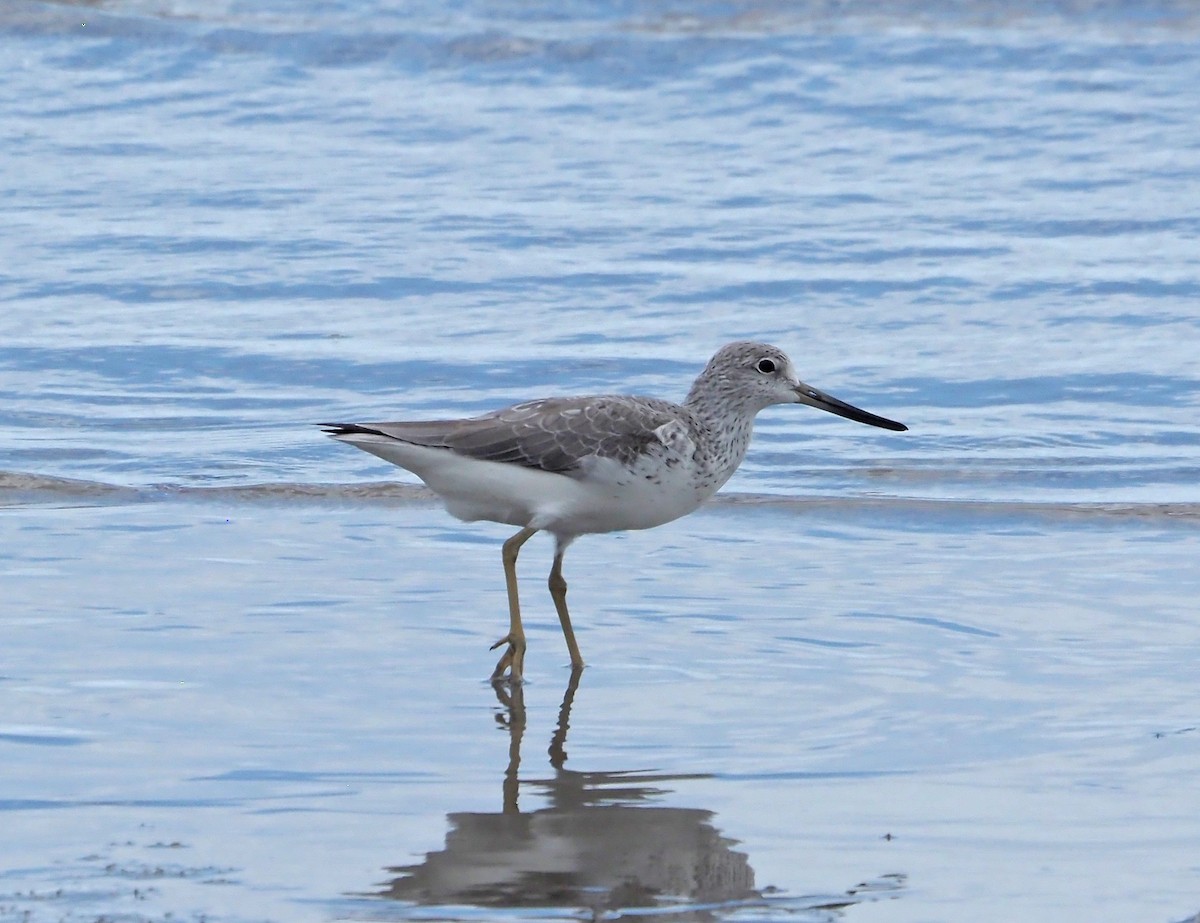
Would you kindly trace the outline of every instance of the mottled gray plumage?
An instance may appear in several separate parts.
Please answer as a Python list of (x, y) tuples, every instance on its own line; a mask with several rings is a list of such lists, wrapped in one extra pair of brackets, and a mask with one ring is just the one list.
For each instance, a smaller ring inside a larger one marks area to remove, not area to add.
[(757, 412), (778, 403), (803, 403), (868, 424), (900, 432), (907, 427), (838, 400), (798, 380), (790, 359), (780, 349), (763, 343), (739, 342), (726, 345), (713, 356), (681, 405), (651, 397), (603, 396), (537, 399), (473, 418), (447, 421), (326, 424), (326, 433), (414, 472), (443, 499), (452, 514), (466, 520), (485, 519), (522, 527), (503, 547), (511, 631), (500, 643), (510, 645), (492, 676), (497, 679), (507, 668), (513, 681), (521, 678), (525, 643), (517, 596), (515, 565), (520, 546), (538, 530), (553, 533), (557, 546), (549, 585), (575, 668), (582, 665), (566, 606), (566, 584), (561, 574), (562, 554), (573, 539), (582, 534), (654, 527), (692, 512), (727, 481), (745, 456)]
[(572, 398), (551, 398), (529, 401), (477, 417), (453, 420), (330, 426), (330, 435), (344, 435), (350, 432), (373, 432), (412, 444), (448, 450), (480, 460), (507, 463), (559, 474), (580, 475), (582, 461), (591, 456), (608, 458), (628, 467), (653, 444), (660, 441), (654, 430), (681, 417), (679, 406), (663, 400), (620, 396), (597, 396)]

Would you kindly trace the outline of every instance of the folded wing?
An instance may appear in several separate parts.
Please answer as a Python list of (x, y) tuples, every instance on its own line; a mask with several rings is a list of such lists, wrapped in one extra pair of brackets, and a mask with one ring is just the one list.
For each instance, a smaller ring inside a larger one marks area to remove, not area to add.
[(668, 402), (646, 398), (612, 397), (554, 398), (525, 402), (490, 414), (462, 420), (352, 424), (326, 424), (326, 432), (334, 437), (363, 433), (379, 435), (421, 446), (446, 449), (471, 458), (512, 464), (567, 475), (579, 471), (587, 458), (608, 458), (628, 466), (661, 440), (656, 430), (667, 423), (679, 424), (682, 409)]

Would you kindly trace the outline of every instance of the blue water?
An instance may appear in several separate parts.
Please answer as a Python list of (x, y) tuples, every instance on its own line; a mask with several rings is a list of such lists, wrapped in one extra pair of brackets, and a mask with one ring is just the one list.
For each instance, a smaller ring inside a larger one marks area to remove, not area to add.
[[(1200, 911), (1200, 731), (1195, 701), (1200, 483), (1200, 15), (1185, 3), (483, 4), (105, 2), (80, 4), (9, 1), (0, 8), (0, 176), (0, 574), (0, 920), (526, 919), (646, 910), (629, 869), (727, 869), (731, 887), (688, 890), (664, 872), (653, 905), (682, 919), (1183, 920)], [(747, 336), (780, 344), (810, 384), (911, 427), (895, 435), (792, 406), (763, 413), (748, 460), (710, 509), (653, 533), (580, 541), (567, 560), (580, 641), (590, 665), (572, 697), (543, 581), (548, 555), (535, 542), (522, 560), (532, 645), (525, 705), (495, 700), (486, 648), (504, 628), (497, 528), (457, 525), (381, 461), (322, 439), (313, 422), (467, 415), (538, 395), (627, 391), (678, 398), (719, 344)], [(486, 892), (450, 886), (500, 854), (528, 873)], [(567, 766), (545, 761), (565, 698), (572, 699)]]

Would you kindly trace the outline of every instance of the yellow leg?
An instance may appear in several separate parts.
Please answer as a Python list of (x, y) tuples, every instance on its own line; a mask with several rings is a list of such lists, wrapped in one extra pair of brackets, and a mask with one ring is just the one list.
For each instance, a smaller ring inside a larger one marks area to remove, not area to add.
[(499, 679), (508, 669), (510, 681), (521, 682), (523, 672), (523, 661), (526, 648), (526, 640), (521, 620), (516, 571), (516, 564), (519, 552), (524, 543), (536, 533), (536, 529), (524, 528), (505, 542), (502, 549), (502, 558), (505, 575), (510, 617), (510, 629), (509, 634), (492, 645), (492, 650), (507, 643), (508, 647), (498, 662), (491, 679)]
[(578, 670), (584, 666), (584, 662), (581, 656), (574, 634), (566, 601), (567, 584), (562, 574), (562, 562), (565, 546), (560, 545), (556, 550), (548, 582), (549, 590), (557, 611), (571, 659), (573, 669)]

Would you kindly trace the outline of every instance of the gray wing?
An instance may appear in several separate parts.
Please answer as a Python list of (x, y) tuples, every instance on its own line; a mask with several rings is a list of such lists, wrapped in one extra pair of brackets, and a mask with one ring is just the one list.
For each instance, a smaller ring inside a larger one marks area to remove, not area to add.
[(605, 396), (577, 398), (554, 398), (525, 402), (487, 415), (462, 420), (365, 424), (329, 424), (327, 431), (333, 436), (370, 432), (421, 446), (444, 448), (472, 458), (514, 464), (555, 473), (572, 474), (588, 456), (609, 458), (628, 465), (661, 440), (656, 429), (670, 422), (687, 424), (687, 410), (666, 401), (648, 398)]

